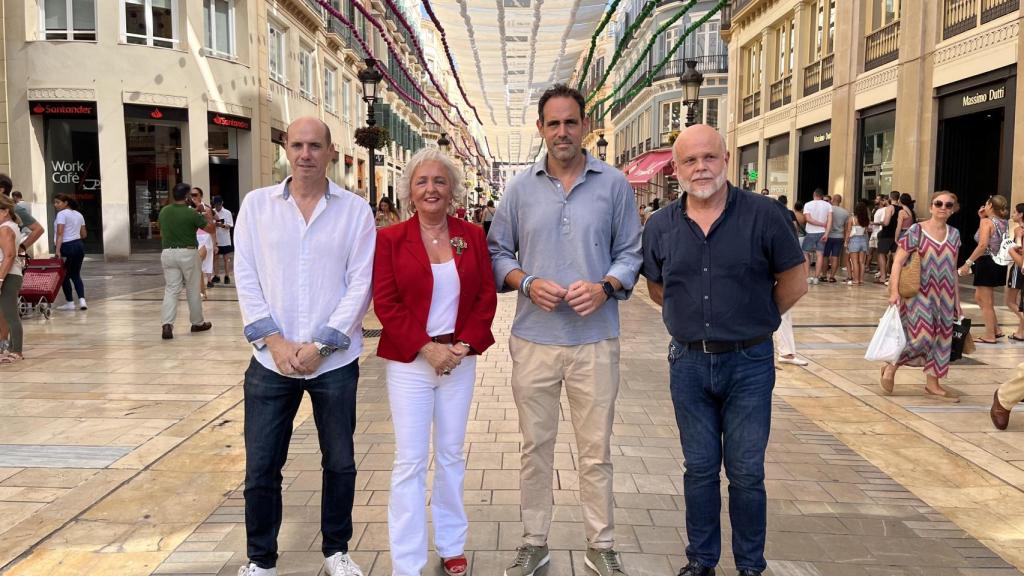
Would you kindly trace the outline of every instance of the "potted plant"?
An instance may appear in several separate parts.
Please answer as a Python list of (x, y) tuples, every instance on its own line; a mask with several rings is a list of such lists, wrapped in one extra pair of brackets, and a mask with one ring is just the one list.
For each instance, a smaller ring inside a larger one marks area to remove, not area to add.
[(384, 127), (380, 126), (368, 126), (359, 128), (355, 131), (355, 140), (358, 145), (367, 149), (381, 149), (387, 147), (391, 140), (388, 130)]

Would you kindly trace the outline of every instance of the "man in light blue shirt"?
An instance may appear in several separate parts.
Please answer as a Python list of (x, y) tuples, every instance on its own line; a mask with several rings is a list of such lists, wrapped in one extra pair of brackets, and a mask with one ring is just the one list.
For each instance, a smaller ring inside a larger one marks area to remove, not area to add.
[(610, 446), (614, 406), (619, 384), (619, 334), (618, 301), (629, 297), (640, 268), (640, 223), (632, 189), (620, 172), (583, 151), (580, 144), (589, 127), (584, 112), (584, 100), (577, 90), (558, 84), (544, 93), (539, 102), (537, 127), (547, 146), (547, 156), (511, 181), (490, 228), (488, 242), (498, 289), (520, 291), (510, 344), (513, 363), (512, 385), (524, 441), (521, 474), (521, 503), (524, 533), (515, 561), (505, 570), (505, 576), (530, 576), (549, 561), (547, 538), (551, 520), (554, 447), (558, 427), (560, 390), (564, 381), (571, 407), (573, 424), (579, 450), (579, 479), (588, 549), (584, 563), (601, 576), (620, 576), (624, 574), (615, 551)]

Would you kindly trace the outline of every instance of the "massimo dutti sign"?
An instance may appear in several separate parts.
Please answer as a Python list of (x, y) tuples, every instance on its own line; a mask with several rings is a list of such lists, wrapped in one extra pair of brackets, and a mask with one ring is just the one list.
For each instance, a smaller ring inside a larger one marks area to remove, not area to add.
[(990, 110), (1014, 106), (1014, 97), (1015, 83), (1013, 79), (1005, 79), (998, 82), (969, 88), (959, 91), (949, 93), (940, 97), (940, 110), (942, 118), (950, 118)]

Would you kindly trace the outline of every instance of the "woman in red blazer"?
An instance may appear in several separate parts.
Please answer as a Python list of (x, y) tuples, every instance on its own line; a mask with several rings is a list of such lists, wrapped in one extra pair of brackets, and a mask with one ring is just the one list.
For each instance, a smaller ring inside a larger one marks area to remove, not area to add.
[(484, 230), (448, 215), (463, 178), (459, 170), (439, 149), (427, 148), (412, 156), (398, 185), (398, 198), (417, 212), (410, 220), (378, 230), (375, 259), (373, 290), (374, 311), (384, 327), (376, 354), (387, 360), (387, 385), (396, 441), (388, 519), (393, 576), (419, 576), (427, 561), (427, 525), (424, 506), (431, 434), (433, 428), (435, 472), (431, 501), (436, 550), (448, 575), (464, 575), (468, 565), (463, 551), (469, 524), (463, 507), (464, 456), (462, 452), (475, 379), (475, 358), (495, 342), (490, 329), (498, 302)]

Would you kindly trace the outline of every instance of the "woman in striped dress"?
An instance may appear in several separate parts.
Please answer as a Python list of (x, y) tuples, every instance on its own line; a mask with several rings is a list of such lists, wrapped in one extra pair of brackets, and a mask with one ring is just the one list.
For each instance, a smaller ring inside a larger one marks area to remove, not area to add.
[[(890, 303), (900, 306), (901, 319), (908, 343), (896, 365), (887, 364), (882, 368), (881, 387), (886, 394), (891, 393), (894, 386), (895, 373), (900, 366), (922, 367), (926, 377), (925, 393), (932, 397), (952, 402), (959, 402), (959, 395), (951, 389), (943, 388), (938, 381), (948, 374), (954, 322), (962, 315), (957, 289), (957, 256), (960, 245), (958, 230), (948, 225), (947, 220), (957, 210), (957, 196), (944, 191), (934, 194), (930, 205), (931, 219), (915, 224), (898, 240), (898, 248), (890, 278)], [(898, 294), (899, 279), (904, 265), (912, 253), (917, 253), (921, 259), (921, 278), (919, 294), (904, 301)]]

